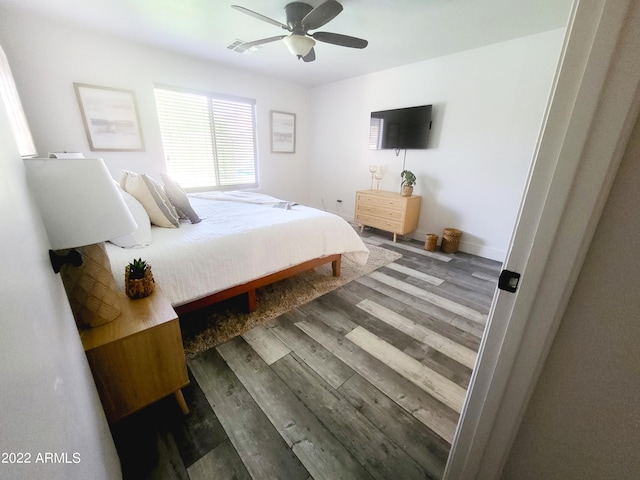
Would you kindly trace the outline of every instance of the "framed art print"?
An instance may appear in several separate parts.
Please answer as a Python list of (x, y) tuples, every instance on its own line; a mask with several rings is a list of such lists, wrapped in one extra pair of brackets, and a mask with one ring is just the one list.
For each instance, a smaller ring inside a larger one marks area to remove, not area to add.
[(92, 151), (144, 151), (144, 145), (134, 91), (78, 83), (74, 83), (75, 90), (91, 152)]
[(296, 127), (296, 115), (292, 113), (281, 112), (277, 111), (271, 111), (271, 153), (295, 153)]

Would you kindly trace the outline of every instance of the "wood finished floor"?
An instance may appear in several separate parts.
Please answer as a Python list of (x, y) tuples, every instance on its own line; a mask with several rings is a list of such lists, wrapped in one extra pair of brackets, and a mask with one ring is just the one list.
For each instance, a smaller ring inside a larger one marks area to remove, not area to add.
[(451, 254), (424, 251), (422, 243), (400, 240), (394, 244), (386, 233), (364, 231), (365, 241), (400, 252), (404, 257), (280, 317), (265, 327), (259, 327), (187, 362), (192, 383), (183, 392), (192, 413), (183, 417), (171, 396), (111, 426), (121, 462), (125, 479), (387, 479), (441, 478), (443, 472), (499, 274), (500, 263), (463, 253)]

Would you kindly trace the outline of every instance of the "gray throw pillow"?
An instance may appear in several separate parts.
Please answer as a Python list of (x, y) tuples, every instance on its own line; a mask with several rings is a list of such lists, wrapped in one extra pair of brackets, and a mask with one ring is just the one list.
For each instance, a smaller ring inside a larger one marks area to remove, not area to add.
[(160, 172), (160, 176), (163, 182), (165, 193), (182, 218), (187, 218), (194, 224), (202, 221), (192, 207), (186, 193), (179, 184), (166, 174)]
[(135, 197), (143, 206), (148, 214), (152, 224), (160, 227), (171, 228), (175, 228), (179, 227), (179, 217), (167, 195), (165, 193), (161, 185), (147, 175), (124, 170), (120, 184), (125, 191)]

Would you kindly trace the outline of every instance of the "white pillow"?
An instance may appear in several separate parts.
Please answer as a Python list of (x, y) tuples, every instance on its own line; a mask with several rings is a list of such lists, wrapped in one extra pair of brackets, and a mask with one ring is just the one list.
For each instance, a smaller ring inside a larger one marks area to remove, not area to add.
[(138, 226), (137, 230), (129, 234), (109, 240), (110, 242), (123, 248), (132, 248), (148, 246), (152, 242), (151, 225), (149, 217), (146, 211), (140, 202), (134, 197), (118, 186), (121, 194), (125, 202)]
[(124, 190), (135, 197), (142, 205), (146, 211), (150, 219), (151, 223), (160, 227), (171, 228), (175, 228), (179, 226), (179, 218), (176, 211), (160, 185), (147, 175), (124, 171), (120, 184)]

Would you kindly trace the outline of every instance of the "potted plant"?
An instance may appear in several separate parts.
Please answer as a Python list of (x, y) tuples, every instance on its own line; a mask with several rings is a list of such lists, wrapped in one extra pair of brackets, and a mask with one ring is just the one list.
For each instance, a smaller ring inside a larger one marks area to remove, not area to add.
[(416, 182), (416, 177), (414, 173), (408, 170), (403, 170), (401, 173), (402, 183), (401, 181), (402, 195), (405, 196), (411, 196), (413, 192), (413, 187)]
[(141, 259), (135, 259), (130, 264), (125, 267), (125, 288), (127, 296), (133, 299), (148, 297), (153, 291), (155, 287), (155, 282), (151, 270), (151, 266)]

